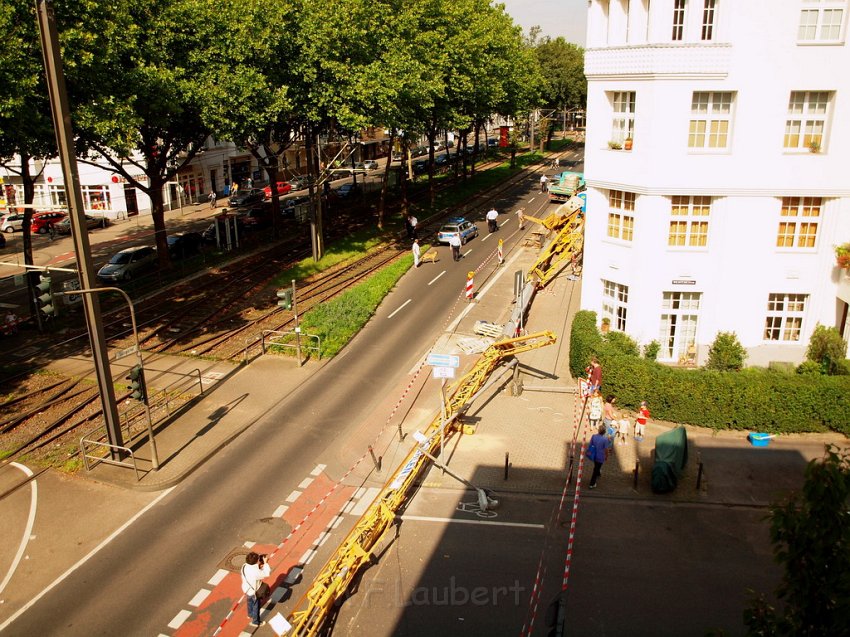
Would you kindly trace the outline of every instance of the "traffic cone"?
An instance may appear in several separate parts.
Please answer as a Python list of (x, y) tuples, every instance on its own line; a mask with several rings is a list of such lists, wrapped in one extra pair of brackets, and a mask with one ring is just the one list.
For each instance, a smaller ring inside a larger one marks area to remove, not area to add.
[(467, 278), (465, 290), (466, 297), (468, 302), (472, 302), (474, 295), (474, 272), (470, 271), (467, 275)]

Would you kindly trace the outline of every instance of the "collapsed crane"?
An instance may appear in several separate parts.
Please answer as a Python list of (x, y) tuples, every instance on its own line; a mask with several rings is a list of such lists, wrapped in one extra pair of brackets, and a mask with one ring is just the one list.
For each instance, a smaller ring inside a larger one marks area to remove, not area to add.
[(557, 232), (556, 236), (545, 248), (529, 271), (526, 279), (531, 281), (534, 277), (538, 289), (546, 286), (567, 263), (578, 259), (582, 251), (583, 245), (583, 232), (584, 220), (582, 210), (583, 200), (577, 196), (573, 196), (553, 213), (542, 220), (528, 215), (524, 218), (542, 225), (552, 232)]
[(485, 350), (473, 368), (448, 388), (445, 420), (439, 413), (419, 438), (426, 438), (425, 442), (411, 450), (376, 499), (321, 570), (289, 618), (292, 636), (313, 636), (321, 631), (334, 606), (343, 596), (352, 580), (371, 559), (373, 549), (397, 518), (412, 496), (418, 478), (428, 465), (441, 440), (447, 441), (451, 435), (460, 429), (459, 422), (473, 397), (485, 384), (488, 378), (504, 359), (515, 356), (520, 353), (555, 343), (557, 338), (552, 332), (545, 331), (525, 336), (495, 342)]

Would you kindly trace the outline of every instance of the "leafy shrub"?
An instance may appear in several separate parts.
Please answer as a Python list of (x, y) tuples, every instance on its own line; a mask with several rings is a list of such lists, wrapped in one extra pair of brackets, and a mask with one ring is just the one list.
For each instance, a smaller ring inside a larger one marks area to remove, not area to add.
[(845, 376), (850, 376), (850, 360), (846, 359), (837, 362), (834, 375)]
[(577, 312), (571, 327), (570, 342), (570, 372), (574, 378), (583, 377), (585, 369), (593, 356), (599, 352), (602, 342), (602, 338), (596, 326), (596, 313), (592, 311), (582, 310)]
[(828, 327), (818, 324), (812, 334), (806, 354), (808, 361), (813, 361), (818, 363), (826, 374), (835, 374), (837, 365), (845, 359), (847, 352), (847, 343), (841, 336), (838, 330), (833, 327)]
[(802, 363), (797, 367), (796, 372), (797, 374), (806, 375), (821, 375), (823, 372), (821, 364), (815, 361), (807, 360)]
[(706, 364), (706, 369), (720, 371), (736, 371), (742, 369), (746, 356), (746, 351), (739, 341), (735, 332), (719, 332), (709, 350), (708, 360)]
[(626, 334), (622, 332), (614, 331), (616, 332), (609, 332), (603, 339), (603, 350), (607, 350), (618, 354), (622, 354), (630, 356), (639, 356), (639, 348), (637, 342)]
[(659, 353), (661, 345), (657, 340), (654, 340), (644, 346), (643, 351), (643, 355), (646, 360), (656, 361)]

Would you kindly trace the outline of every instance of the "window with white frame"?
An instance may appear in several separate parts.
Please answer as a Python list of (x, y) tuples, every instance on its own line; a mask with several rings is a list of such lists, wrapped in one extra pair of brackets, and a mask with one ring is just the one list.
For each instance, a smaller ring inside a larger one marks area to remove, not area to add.
[(843, 26), (847, 5), (847, 0), (803, 0), (802, 5), (798, 33), (798, 42), (827, 43), (840, 43), (843, 35)]
[(689, 130), (688, 147), (698, 149), (724, 149), (728, 147), (732, 116), (733, 92), (693, 92)]
[(716, 0), (704, 0), (703, 12), (701, 30), (701, 41), (709, 41), (713, 40), (715, 27), (716, 27), (716, 14), (717, 16)]
[(627, 138), (633, 138), (634, 128), (635, 106), (636, 92), (613, 92), (613, 112), (611, 141), (618, 143), (622, 146)]
[(603, 280), (602, 319), (607, 318), (611, 321), (611, 325), (614, 329), (625, 332), (626, 326), (628, 299), (628, 286), (605, 280)]
[(764, 341), (791, 341), (798, 342), (800, 339), (807, 298), (807, 294), (770, 293), (768, 299), (764, 335)]
[(635, 193), (614, 190), (609, 191), (609, 207), (607, 237), (628, 241), (633, 241), (634, 223)]
[(782, 197), (780, 216), (776, 244), (780, 248), (815, 248), (816, 244), (819, 223), (821, 215), (822, 197)]
[(674, 0), (673, 5), (672, 37), (670, 38), (674, 41), (682, 41), (684, 36), (685, 18), (686, 0)]
[(53, 206), (60, 206), (67, 207), (67, 198), (64, 185), (49, 185), (49, 193), (50, 201)]
[(671, 292), (663, 292), (659, 342), (661, 346), (660, 356), (662, 360), (691, 360), (695, 353), (696, 336), (701, 298), (701, 292)]
[(82, 186), (81, 189), (85, 210), (101, 211), (112, 210), (110, 191), (107, 186)]
[(711, 203), (711, 196), (673, 196), (671, 202), (671, 217), (669, 226), (668, 247), (707, 247), (707, 241)]
[(804, 149), (818, 151), (824, 147), (824, 137), (831, 98), (831, 93), (827, 91), (793, 91), (790, 96), (783, 144), (785, 149)]

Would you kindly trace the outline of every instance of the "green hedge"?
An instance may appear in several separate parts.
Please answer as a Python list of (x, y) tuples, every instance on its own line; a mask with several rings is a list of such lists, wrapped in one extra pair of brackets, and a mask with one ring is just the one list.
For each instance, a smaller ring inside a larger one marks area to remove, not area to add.
[(609, 344), (596, 328), (596, 315), (592, 312), (582, 311), (576, 314), (571, 333), (570, 367), (574, 377), (582, 376), (592, 354), (598, 356), (603, 368), (603, 393), (617, 395), (620, 406), (635, 409), (643, 399), (647, 400), (653, 417), (663, 420), (718, 429), (731, 429), (780, 433), (837, 431), (850, 436), (850, 379), (846, 376), (798, 375), (758, 368), (750, 368), (737, 372), (721, 372), (668, 367), (639, 357), (624, 355), (621, 347)]

